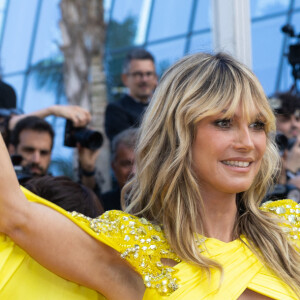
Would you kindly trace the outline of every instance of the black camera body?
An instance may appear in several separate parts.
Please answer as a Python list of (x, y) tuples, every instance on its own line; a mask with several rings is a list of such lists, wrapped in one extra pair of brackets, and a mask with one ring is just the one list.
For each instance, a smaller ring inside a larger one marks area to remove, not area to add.
[(76, 147), (77, 142), (78, 143), (83, 147), (93, 150), (96, 150), (102, 146), (103, 142), (103, 136), (100, 132), (91, 130), (86, 128), (87, 127), (74, 127), (72, 121), (68, 120), (66, 120), (65, 132), (64, 141), (64, 145), (68, 147)]
[(296, 83), (300, 78), (300, 33), (296, 34), (294, 30), (294, 27), (289, 24), (287, 24), (281, 28), (282, 32), (291, 37), (292, 38), (297, 38), (297, 42), (294, 44), (290, 44), (289, 47), (289, 53), (287, 53), (288, 60), (290, 64), (292, 67), (292, 74), (294, 78), (295, 82), (296, 93), (297, 91), (298, 93)]

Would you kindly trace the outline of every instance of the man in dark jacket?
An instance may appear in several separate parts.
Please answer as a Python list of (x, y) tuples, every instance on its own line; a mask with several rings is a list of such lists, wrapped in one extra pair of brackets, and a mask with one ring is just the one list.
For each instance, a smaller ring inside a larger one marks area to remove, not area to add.
[(157, 84), (157, 77), (155, 67), (155, 60), (151, 53), (143, 49), (133, 49), (126, 57), (123, 68), (122, 81), (129, 91), (127, 95), (122, 98), (116, 103), (112, 103), (107, 106), (105, 117), (105, 131), (111, 142), (115, 135), (128, 128), (133, 127), (138, 127), (140, 123), (143, 114), (146, 108), (154, 90)]

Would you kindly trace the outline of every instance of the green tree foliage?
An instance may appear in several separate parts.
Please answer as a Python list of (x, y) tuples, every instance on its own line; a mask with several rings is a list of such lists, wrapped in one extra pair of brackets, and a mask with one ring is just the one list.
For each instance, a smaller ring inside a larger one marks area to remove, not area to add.
[(58, 99), (64, 94), (63, 71), (63, 55), (57, 55), (40, 61), (33, 66), (30, 71), (34, 78), (35, 84), (38, 89), (44, 89), (51, 92), (54, 92)]
[[(108, 87), (109, 97), (110, 101), (114, 101), (119, 95), (115, 95), (115, 90), (119, 87), (123, 87), (121, 79), (122, 68), (124, 59), (126, 54), (126, 49), (130, 49), (134, 44), (134, 41), (136, 33), (136, 20), (133, 16), (129, 16), (122, 22), (118, 22), (114, 20), (111, 21), (108, 26), (106, 41), (106, 70)], [(122, 49), (122, 51), (113, 51), (116, 49)]]

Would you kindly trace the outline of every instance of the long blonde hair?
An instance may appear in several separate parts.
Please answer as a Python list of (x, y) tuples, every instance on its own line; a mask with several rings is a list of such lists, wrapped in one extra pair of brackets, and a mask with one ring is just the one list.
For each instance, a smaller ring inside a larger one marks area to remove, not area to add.
[(204, 234), (203, 215), (204, 208), (198, 181), (192, 167), (192, 160), (191, 149), (195, 136), (197, 123), (205, 117), (219, 113), (226, 108), (226, 114), (232, 115), (241, 103), (244, 114), (256, 107), (266, 122), (267, 145), (260, 170), (249, 190), (238, 195), (237, 200), (238, 213), (234, 233), (238, 238), (242, 233), (246, 236), (252, 249), (258, 248), (264, 260), (279, 276), (295, 290), (300, 286), (300, 256), (290, 244), (276, 221), (267, 214), (259, 210), (259, 206), (267, 190), (272, 184), (279, 165), (279, 156), (274, 143), (275, 119), (261, 86), (257, 79), (250, 70), (227, 55), (220, 53), (215, 55), (199, 53), (184, 58), (171, 67), (163, 76), (154, 94), (150, 105), (144, 117), (140, 132), (136, 156), (136, 173), (134, 177), (125, 187), (123, 194), (131, 200), (127, 211), (138, 216), (143, 216), (153, 223), (162, 224), (167, 239), (173, 249), (181, 259), (195, 263), (207, 271), (212, 267), (223, 269), (218, 263), (206, 258), (199, 253), (197, 244), (195, 240), (195, 231)]

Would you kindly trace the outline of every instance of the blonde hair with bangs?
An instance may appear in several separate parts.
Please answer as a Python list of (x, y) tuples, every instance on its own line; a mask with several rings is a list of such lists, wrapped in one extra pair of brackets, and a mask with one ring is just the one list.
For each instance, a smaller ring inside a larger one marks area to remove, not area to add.
[(126, 210), (135, 215), (144, 217), (153, 223), (162, 225), (167, 239), (173, 249), (181, 259), (196, 264), (209, 273), (209, 268), (214, 267), (222, 271), (222, 267), (216, 262), (206, 258), (199, 253), (195, 235), (197, 231), (204, 234), (203, 202), (197, 178), (193, 170), (191, 150), (198, 122), (205, 117), (218, 114), (226, 110), (225, 115), (232, 116), (240, 103), (246, 119), (250, 117), (250, 111), (257, 110), (266, 125), (267, 145), (260, 170), (250, 188), (237, 196), (237, 205), (238, 213), (234, 233), (237, 239), (243, 234), (247, 237), (252, 250), (261, 249), (258, 253), (277, 274), (298, 293), (300, 284), (299, 254), (288, 241), (281, 228), (277, 225), (278, 221), (258, 209), (267, 190), (272, 184), (279, 167), (279, 155), (274, 143), (275, 119), (260, 83), (250, 70), (229, 56), (221, 53), (215, 55), (199, 53), (185, 57), (168, 69), (163, 76), (154, 94), (141, 126), (136, 155), (136, 175), (124, 188), (122, 196), (126, 195), (132, 202)]

